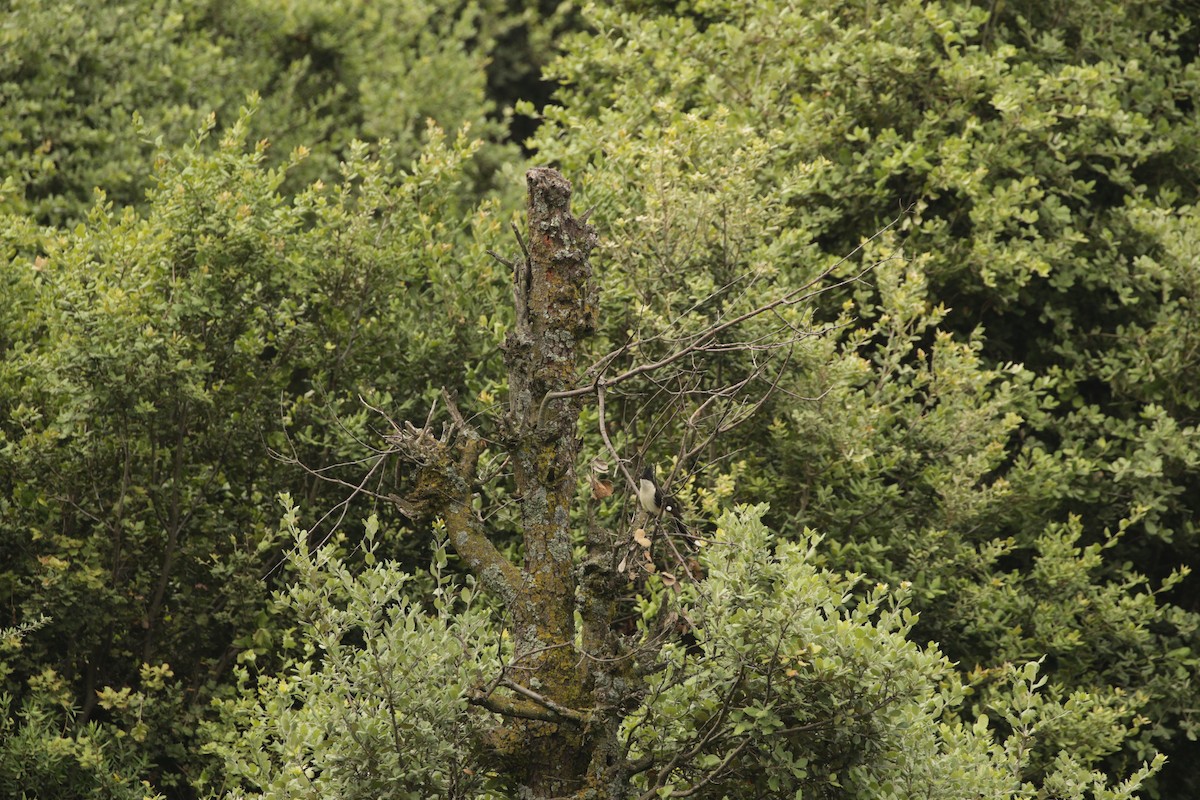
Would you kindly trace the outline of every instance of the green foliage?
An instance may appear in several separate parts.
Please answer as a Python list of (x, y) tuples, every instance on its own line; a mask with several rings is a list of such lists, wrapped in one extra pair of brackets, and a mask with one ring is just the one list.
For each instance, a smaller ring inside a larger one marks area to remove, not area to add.
[[(51, 618), (12, 660), (6, 686), (21, 699), (24, 681), (50, 664), (69, 681), (80, 711), (77, 726), (107, 721), (136, 737), (170, 783), (181, 780), (174, 770), (190, 761), (196, 714), (236, 662), (271, 656), (280, 633), (265, 611), (273, 571), (288, 543), (277, 531), (272, 496), (289, 487), (329, 510), (350, 493), (272, 457), (271, 448), (305, 464), (323, 465), (357, 449), (368, 422), (358, 396), (395, 414), (409, 408), (433, 382), (476, 391), (489, 380), (485, 367), (448, 377), (444, 366), (472, 329), (463, 323), (490, 312), (500, 276), (478, 246), (455, 247), (475, 227), (498, 228), (487, 207), (469, 207), (465, 166), (479, 145), (463, 136), (452, 142), (431, 128), (422, 156), (407, 172), (355, 145), (336, 187), (315, 186), (291, 203), (278, 193), (286, 171), (264, 166), (264, 145), (246, 151), (247, 113), (212, 151), (204, 135), (175, 155), (164, 154), (145, 215), (101, 201), (72, 233), (13, 226), (6, 235), (4, 275), (16, 302), (1, 315), (6, 353), (0, 372), (0, 466), (4, 488), (0, 529), (8, 556), (0, 576), (13, 619)], [(148, 671), (166, 663), (167, 681), (123, 718), (120, 692), (145, 690)], [(448, 322), (457, 322), (462, 340), (441, 335)], [(383, 517), (390, 538), (396, 528), (395, 513)], [(328, 539), (337, 519), (313, 533)], [(487, 328), (470, 346), (489, 346)]]
[[(498, 2), (447, 4), (422, 0), (222, 3), (205, 0), (90, 0), (65, 8), (33, 2), (15, 2), (0, 30), (0, 101), (9, 124), (0, 140), (0, 175), (16, 177), (25, 197), (19, 208), (46, 222), (74, 222), (85, 215), (97, 186), (120, 206), (141, 204), (144, 190), (152, 186), (155, 143), (180, 147), (211, 112), (230, 122), (249, 91), (262, 95), (261, 110), (250, 131), (252, 139), (270, 139), (278, 165), (299, 145), (311, 149), (315, 156), (293, 174), (288, 188), (299, 189), (318, 178), (332, 181), (353, 140), (390, 141), (404, 159), (417, 155), (428, 118), (453, 131), (470, 124), (476, 135), (495, 141), (501, 137), (486, 96), (485, 65), (506, 13)], [(497, 144), (489, 147), (475, 168), (477, 177), (485, 179), (511, 151)]]
[[(328, 551), (307, 549), (308, 532), (297, 529), (298, 512), (287, 497), (285, 524), (294, 545), (288, 564), (290, 587), (278, 597), (286, 618), (298, 621), (286, 636), (295, 639), (295, 654), (275, 677), (237, 668), (237, 696), (216, 703), (221, 719), (207, 728), (212, 738), (205, 750), (222, 758), (229, 797), (461, 798), (482, 796), (487, 776), (480, 767), (480, 749), (490, 724), (488, 716), (467, 707), (467, 693), (500, 663), (487, 626), (488, 616), (476, 603), (471, 581), (457, 586), (446, 573), (446, 542), (437, 542), (433, 553), (431, 602), (428, 608), (411, 596), (414, 576), (387, 562), (356, 571)], [(373, 563), (375, 522), (368, 520), (363, 550), (367, 563)]]
[[(1186, 749), (1198, 732), (1200, 620), (1195, 583), (1200, 398), (1196, 389), (1196, 26), (1172, 4), (1145, 2), (699, 2), (589, 7), (552, 71), (562, 88), (535, 141), (539, 159), (563, 166), (605, 237), (594, 256), (603, 304), (596, 353), (620, 349), (609, 374), (661, 358), (705, 328), (834, 272), (738, 333), (757, 348), (710, 352), (611, 389), (605, 422), (621, 454), (679, 458), (679, 485), (708, 513), (728, 498), (770, 500), (768, 520), (789, 542), (771, 546), (754, 516), (726, 519), (705, 580), (682, 595), (701, 649), (676, 649), (627, 729), (637, 754), (692, 755), (663, 784), (702, 797), (792, 792), (862, 796), (1130, 796), (1157, 749), (1178, 756), (1148, 787), (1165, 795), (1197, 793)], [(484, 250), (505, 248), (499, 201), (484, 201), (509, 157), (486, 90), (518, 81), (539, 58), (506, 51), (487, 75), (498, 36), (541, 42), (576, 12), (524, 3), (91, 0), (65, 7), (18, 1), (0, 26), (0, 424), (0, 587), (9, 620), (49, 620), (3, 653), (0, 787), (5, 794), (135, 797), (188, 784), (266, 796), (475, 796), (504, 791), (477, 764), (488, 721), (464, 706), (465, 687), (496, 669), (480, 643), (502, 638), (461, 587), (409, 578), (425, 547), (385, 503), (365, 526), (357, 503), (394, 487), (369, 448), (381, 418), (421, 417), (444, 384), (486, 416), (505, 390), (498, 347), (508, 323), (508, 274)], [(497, 539), (516, 547), (506, 487), (499, 481), (479, 489)], [(275, 524), (279, 491), (320, 512), (305, 537)], [(204, 723), (212, 762), (197, 755), (197, 727), (214, 697), (221, 721)], [(589, 455), (606, 453), (590, 408), (581, 429)], [(694, 443), (733, 420), (737, 430), (687, 455)], [(714, 390), (741, 388), (697, 411)], [(292, 585), (272, 612), (271, 588)]]
[[(691, 761), (661, 787), (713, 798), (755, 795), (821, 797), (1018, 797), (1052, 789), (1055, 797), (1129, 797), (1157, 767), (1144, 768), (1127, 784), (1109, 786), (1090, 769), (1131, 734), (1132, 709), (1112, 709), (1103, 699), (1081, 691), (1064, 700), (1049, 690), (1036, 662), (999, 668), (989, 694), (969, 704), (976, 690), (960, 682), (952, 664), (932, 645), (922, 649), (909, 640), (918, 616), (908, 607), (912, 586), (906, 582), (893, 591), (886, 584), (864, 585), (863, 576), (818, 569), (819, 538), (808, 531), (801, 541), (774, 543), (759, 520), (765, 506), (723, 516), (713, 545), (707, 549), (705, 581), (685, 586), (683, 608), (701, 644), (696, 649), (676, 648), (667, 670), (656, 675), (642, 709), (627, 724), (636, 752), (653, 753), (666, 763), (676, 756)], [(715, 780), (704, 780), (717, 765), (727, 768)]]
[(429, 121), (446, 130), (470, 129), (471, 135), (485, 142), (470, 169), (479, 194), (491, 186), (490, 176), (515, 150), (500, 143), (503, 131), (490, 116), (496, 109), (486, 95), (487, 71), (497, 33), (509, 25), (504, 4), (495, 0), (444, 3), (427, 0), (392, 0), (388, 2), (297, 0), (285, 3), (257, 0), (245, 3), (211, 5), (205, 22), (227, 42), (226, 51), (240, 73), (218, 95), (226, 104), (237, 95), (228, 87), (252, 87), (263, 95), (263, 105), (252, 135), (268, 137), (281, 154), (303, 146), (314, 154), (292, 177), (288, 187), (298, 190), (317, 179), (332, 180), (353, 141), (390, 142), (392, 150), (404, 160), (419, 155)]
[[(630, 330), (683, 340), (707, 325), (799, 286), (845, 255), (839, 286), (812, 300), (810, 313), (787, 321), (827, 334), (793, 356), (774, 400), (739, 435), (752, 454), (731, 470), (749, 496), (770, 500), (780, 523), (829, 533), (829, 564), (887, 581), (912, 580), (920, 631), (965, 668), (1049, 655), (1046, 675), (1052, 692), (1086, 691), (1146, 714), (1134, 744), (1108, 761), (1114, 771), (1157, 746), (1170, 750), (1195, 732), (1198, 609), (1181, 588), (1195, 560), (1196, 423), (1200, 416), (1187, 374), (1194, 328), (1194, 230), (1196, 126), (1189, 104), (1198, 74), (1189, 53), (1193, 25), (1160, 3), (1004, 3), (993, 8), (952, 2), (747, 4), (714, 0), (666, 10), (590, 8), (591, 31), (575, 36), (551, 71), (564, 84), (537, 139), (540, 152), (577, 176), (606, 226), (607, 299), (614, 300), (606, 345), (622, 343)], [(636, 427), (651, 387), (638, 385), (626, 402), (610, 397), (610, 417), (635, 427), (631, 441), (671, 453), (689, 434), (683, 426)], [(748, 360), (707, 362), (704, 375), (746, 373)]]
[(194, 95), (231, 68), (207, 33), (196, 25), (204, 4), (192, 2), (169, 4), (135, 1), (126, 3), (92, 2), (59, 8), (35, 2), (11, 4), (0, 34), (0, 92), (7, 122), (0, 146), (0, 173), (17, 178), (26, 198), (22, 206), (40, 220), (55, 222), (80, 218), (91, 204), (93, 187), (102, 187), (124, 202), (137, 202), (149, 176), (148, 157), (152, 151), (131, 122), (134, 111), (149, 115), (152, 120), (186, 136), (202, 120), (214, 98)]
[[(146, 766), (139, 738), (126, 736), (124, 731), (92, 723), (75, 728), (76, 714), (69, 684), (51, 668), (29, 678), (28, 689), (19, 705), (11, 694), (0, 691), (0, 791), (13, 798), (77, 797), (147, 800), (157, 797), (139, 778)], [(45, 624), (45, 618), (14, 628), (0, 629), (0, 674), (9, 675), (9, 657), (21, 648), (24, 637)]]
[[(1093, 771), (1097, 759), (1128, 736), (1132, 713), (1081, 691), (1062, 699), (1046, 687), (1036, 662), (1002, 669), (976, 682), (988, 691), (964, 685), (935, 646), (919, 647), (908, 639), (917, 617), (908, 607), (909, 587), (864, 586), (861, 576), (840, 575), (818, 567), (819, 538), (775, 544), (761, 522), (763, 507), (723, 516), (715, 542), (705, 552), (706, 579), (683, 587), (678, 612), (692, 623), (698, 647), (670, 646), (625, 727), (632, 760), (653, 756), (657, 769), (636, 779), (639, 793), (658, 775), (660, 792), (691, 791), (695, 797), (786, 796), (880, 798), (988, 796), (1022, 798), (1047, 790), (1062, 798), (1129, 798), (1161, 763), (1161, 758), (1117, 786)], [(499, 673), (504, 635), (475, 599), (471, 584), (455, 585), (445, 577), (445, 542), (434, 545), (431, 603), (424, 608), (409, 593), (416, 576), (382, 563), (354, 572), (339, 558), (306, 549), (307, 533), (296, 530), (298, 512), (289, 505), (285, 522), (297, 546), (288, 564), (295, 582), (279, 599), (287, 619), (298, 619), (292, 660), (276, 678), (239, 668), (239, 696), (218, 703), (222, 721), (209, 725), (207, 751), (221, 758), (236, 797), (509, 797), (483, 765), (489, 718), (466, 704), (467, 691)], [(978, 697), (965, 724), (952, 711)], [(642, 608), (647, 622), (659, 609), (649, 600)]]

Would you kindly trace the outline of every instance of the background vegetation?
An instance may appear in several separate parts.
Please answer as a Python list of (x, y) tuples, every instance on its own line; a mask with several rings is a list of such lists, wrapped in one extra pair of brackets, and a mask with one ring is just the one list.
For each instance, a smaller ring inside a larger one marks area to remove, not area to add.
[[(582, 9), (521, 2), (94, 0), (70, 6), (12, 1), (0, 26), (0, 409), (0, 706), (0, 794), (33, 797), (513, 796), (514, 786), (481, 753), (496, 720), (464, 700), (496, 667), (504, 621), (457, 564), (432, 519), (418, 524), (357, 492), (381, 424), (369, 407), (420, 420), (443, 385), (486, 423), (506, 394), (500, 343), (511, 321), (508, 271), (485, 253), (506, 248), (527, 164), (561, 168), (602, 234), (593, 258), (602, 301), (595, 355), (635, 340), (616, 367), (652, 360), (675, 341), (836, 268), (836, 286), (771, 322), (815, 332), (770, 370), (776, 389), (736, 433), (677, 463), (689, 402), (647, 379), (614, 392), (607, 415), (619, 450), (677, 468), (674, 483), (696, 525), (727, 545), (704, 551), (705, 583), (685, 586), (677, 599), (710, 649), (678, 646), (628, 722), (631, 756), (691, 751), (692, 764), (659, 787), (709, 797), (1195, 796), (1200, 712), (1200, 596), (1191, 569), (1200, 557), (1200, 244), (1197, 32), (1188, 5), (1157, 2), (634, 2)], [(520, 524), (501, 467), (479, 494), (494, 539), (518, 553)], [(708, 362), (697, 392), (751, 374), (759, 364), (743, 351)], [(670, 590), (652, 581), (631, 592), (632, 632), (659, 613)], [(727, 698), (727, 729), (692, 751), (712, 698)], [(629, 523), (621, 486), (597, 514), (614, 529)], [(579, 426), (588, 456), (604, 453), (593, 410)], [(743, 740), (721, 781), (703, 777)], [(771, 662), (781, 678), (732, 680)], [(369, 487), (386, 496), (397, 477), (374, 472)], [(373, 711), (392, 703), (392, 728)]]

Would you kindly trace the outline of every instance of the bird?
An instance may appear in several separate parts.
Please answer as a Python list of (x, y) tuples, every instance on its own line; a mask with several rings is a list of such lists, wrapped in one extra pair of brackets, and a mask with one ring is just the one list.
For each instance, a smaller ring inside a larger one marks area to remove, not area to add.
[(666, 514), (678, 520), (681, 515), (677, 501), (671, 496), (663, 493), (655, 478), (654, 467), (646, 466), (641, 475), (637, 489), (637, 497), (643, 509), (654, 517)]

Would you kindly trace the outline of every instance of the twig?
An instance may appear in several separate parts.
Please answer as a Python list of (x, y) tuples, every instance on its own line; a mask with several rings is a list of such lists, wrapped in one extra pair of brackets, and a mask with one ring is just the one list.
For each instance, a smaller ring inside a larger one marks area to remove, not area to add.
[[(700, 350), (724, 331), (782, 306), (794, 305), (817, 295), (857, 281), (878, 264), (873, 264), (855, 275), (812, 292), (808, 291), (831, 274), (850, 258), (899, 222), (898, 217), (866, 239), (845, 256), (806, 283), (768, 302), (726, 321), (717, 323), (693, 335), (690, 343), (657, 361), (636, 366), (606, 380), (610, 387), (642, 374), (656, 371)], [(548, 393), (545, 398), (549, 400), (580, 396), (594, 392), (600, 376), (598, 374), (589, 385)]]
[(572, 721), (579, 724), (585, 723), (587, 714), (566, 707), (505, 677), (500, 685), (513, 691), (553, 712), (563, 719)]

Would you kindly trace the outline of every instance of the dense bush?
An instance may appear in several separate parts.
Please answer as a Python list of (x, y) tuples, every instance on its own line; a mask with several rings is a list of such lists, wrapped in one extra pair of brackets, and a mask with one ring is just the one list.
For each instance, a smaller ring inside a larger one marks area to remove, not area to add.
[(487, 65), (496, 35), (510, 25), (508, 12), (497, 2), (450, 4), (414, 0), (322, 2), (213, 2), (209, 0), (90, 0), (67, 7), (16, 2), (0, 32), (0, 99), (8, 124), (0, 145), (0, 174), (16, 179), (23, 196), (17, 207), (48, 223), (77, 222), (91, 207), (93, 190), (100, 187), (117, 206), (142, 204), (144, 191), (152, 186), (156, 141), (177, 148), (215, 111), (220, 125), (230, 124), (251, 91), (261, 95), (260, 109), (250, 128), (251, 140), (270, 140), (269, 160), (280, 165), (298, 145), (314, 155), (292, 173), (289, 188), (296, 191), (316, 179), (332, 180), (352, 140), (390, 140), (403, 159), (415, 158), (429, 118), (450, 131), (471, 124), (474, 135), (493, 143), (472, 170), (485, 190), (488, 176), (514, 151), (499, 144), (499, 125), (488, 117), (497, 110), (485, 95)]
[[(1197, 128), (1188, 107), (1198, 73), (1186, 47), (1191, 24), (1161, 4), (1005, 4), (999, 13), (960, 3), (746, 5), (718, 1), (689, 4), (686, 11), (592, 9), (592, 33), (575, 36), (552, 69), (564, 86), (537, 139), (541, 153), (573, 172), (607, 224), (607, 288), (635, 309), (607, 327), (614, 342), (629, 328), (685, 336), (688, 329), (806, 281), (891, 223), (836, 273), (846, 284), (816, 300), (815, 321), (838, 324), (841, 358), (822, 365), (800, 360), (753, 434), (740, 487), (772, 503), (773, 516), (785, 530), (811, 526), (828, 534), (830, 563), (888, 580), (911, 580), (923, 635), (935, 639), (964, 669), (1049, 654), (1048, 680), (1063, 687), (1125, 696), (1148, 716), (1133, 754), (1184, 746), (1195, 734), (1197, 606), (1178, 587), (1195, 560), (1196, 408), (1189, 386), (1194, 271), (1190, 265)], [(673, 452), (675, 432), (654, 446)]]
[[(447, 309), (486, 308), (493, 263), (461, 237), (475, 226), (496, 227), (486, 210), (463, 203), (464, 165), (478, 145), (462, 137), (452, 142), (432, 128), (422, 157), (406, 171), (353, 147), (339, 185), (313, 188), (291, 201), (278, 194), (287, 172), (263, 166), (263, 146), (246, 150), (247, 114), (214, 149), (205, 139), (162, 159), (145, 214), (101, 203), (72, 235), (14, 227), (6, 242), (5, 280), (18, 302), (4, 316), (7, 351), (0, 372), (4, 563), (0, 576), (14, 619), (51, 618), (11, 658), (5, 680), (14, 691), (47, 668), (71, 683), (80, 726), (97, 719), (144, 727), (139, 740), (162, 770), (189, 772), (195, 716), (214, 692), (221, 693), (235, 662), (273, 654), (280, 634), (264, 611), (281, 551), (275, 495), (285, 489), (332, 513), (354, 493), (311, 476), (290, 461), (322, 466), (342, 459), (346, 444), (367, 431), (360, 398), (398, 414), (418, 400), (431, 374), (478, 392), (487, 375), (465, 366), (456, 381), (444, 364), (491, 343), (487, 329), (469, 344), (449, 330)], [(165, 685), (130, 721), (114, 717), (104, 693), (137, 690), (160, 664)], [(314, 539), (328, 539), (339, 520), (314, 527)]]
[[(1128, 797), (1159, 750), (1173, 758), (1147, 785), (1158, 796), (1195, 794), (1200, 618), (1195, 583), (1200, 405), (1196, 387), (1196, 29), (1173, 4), (1143, 2), (651, 3), (550, 11), (534, 3), (91, 1), (63, 8), (16, 2), (0, 30), (0, 287), (0, 581), (7, 625), (0, 651), (0, 791), (16, 796), (305, 795), (504, 797), (515, 791), (487, 748), (495, 719), (464, 700), (507, 647), (502, 621), (438, 548), (433, 579), (425, 572), (429, 526), (403, 521), (386, 498), (399, 481), (374, 450), (391, 419), (420, 418), (445, 385), (489, 432), (506, 389), (500, 345), (511, 319), (507, 269), (485, 251), (504, 251), (518, 167), (489, 86), (511, 96), (546, 54), (494, 53), (497, 38), (541, 47), (553, 25), (575, 25), (549, 75), (559, 89), (532, 139), (536, 159), (562, 167), (603, 235), (593, 256), (602, 305), (594, 348), (613, 372), (657, 360), (705, 329), (794, 290), (796, 299), (746, 323), (741, 347), (712, 351), (612, 388), (606, 430), (620, 453), (670, 466), (693, 525), (714, 537), (701, 583), (631, 585), (630, 624), (647, 626), (674, 607), (693, 625), (694, 641), (669, 644), (624, 730), (631, 760), (653, 755), (677, 768), (635, 775), (637, 788), (722, 795)], [(520, 553), (520, 523), (501, 459), (476, 501), (501, 546)], [(582, 452), (607, 457), (596, 408), (581, 416)], [(577, 522), (622, 527), (624, 491)], [(769, 501), (770, 509), (720, 517), (734, 501)], [(295, 498), (280, 530), (278, 494)]]
[[(704, 558), (706, 580), (685, 588), (678, 612), (691, 620), (702, 646), (671, 648), (625, 725), (630, 759), (652, 756), (673, 769), (635, 777), (636, 794), (656, 788), (703, 798), (779, 796), (887, 798), (1030, 797), (1040, 785), (1062, 798), (1129, 798), (1154, 767), (1141, 770), (1120, 786), (1108, 786), (1092, 766), (1128, 734), (1132, 710), (1079, 691), (1063, 698), (1047, 687), (1036, 662), (1007, 666), (965, 684), (936, 646), (919, 647), (907, 638), (917, 617), (907, 608), (909, 587), (863, 586), (861, 576), (843, 576), (815, 566), (818, 538), (778, 544), (762, 525), (762, 507), (725, 515)], [(479, 609), (472, 588), (447, 581), (445, 542), (434, 547), (434, 603), (425, 611), (403, 596), (414, 575), (380, 564), (353, 575), (342, 560), (306, 550), (292, 509), (288, 519), (298, 546), (290, 563), (295, 582), (281, 606), (307, 623), (297, 630), (296, 656), (279, 676), (255, 682), (242, 669), (239, 698), (225, 702), (209, 750), (223, 756), (235, 797), (510, 797), (503, 775), (478, 747), (495, 721), (467, 704), (467, 694), (499, 671), (507, 637)], [(659, 612), (658, 603), (648, 596), (642, 610), (646, 622)], [(1048, 768), (1040, 766), (1039, 751), (1054, 756)], [(960, 707), (968, 721), (953, 719)], [(719, 766), (719, 780), (706, 779)]]

